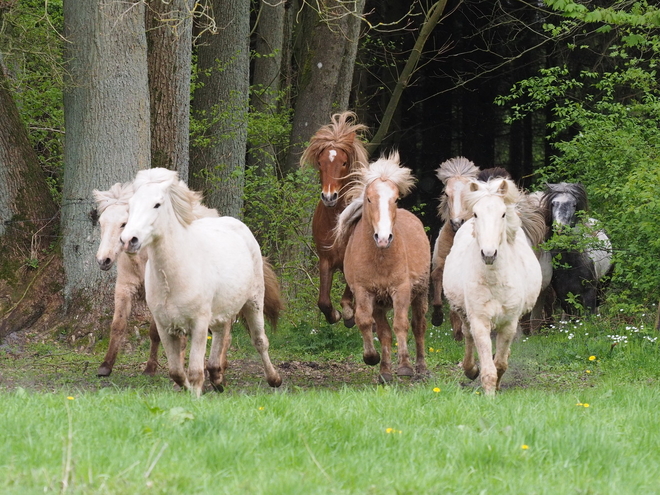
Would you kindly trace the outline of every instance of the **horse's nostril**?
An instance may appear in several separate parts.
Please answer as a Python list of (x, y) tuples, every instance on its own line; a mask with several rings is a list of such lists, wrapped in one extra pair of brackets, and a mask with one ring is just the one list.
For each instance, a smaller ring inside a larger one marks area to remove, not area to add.
[(132, 237), (130, 241), (130, 245), (134, 246), (138, 244), (138, 242), (139, 242), (137, 237)]

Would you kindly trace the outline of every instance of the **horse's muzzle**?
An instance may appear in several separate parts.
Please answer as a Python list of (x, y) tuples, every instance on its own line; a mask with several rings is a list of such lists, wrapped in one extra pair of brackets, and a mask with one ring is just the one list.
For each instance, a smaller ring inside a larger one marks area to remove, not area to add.
[(497, 257), (497, 250), (495, 250), (492, 254), (490, 253), (485, 253), (482, 249), (481, 254), (483, 260), (486, 265), (493, 265)]
[(104, 259), (98, 259), (97, 257), (97, 262), (101, 270), (105, 271), (109, 270), (112, 266), (114, 262), (115, 261), (110, 258), (109, 257)]
[(393, 237), (394, 236), (390, 233), (388, 238), (380, 238), (377, 233), (374, 233), (374, 240), (376, 243), (377, 247), (382, 249), (389, 248), (391, 244)]
[(464, 222), (465, 221), (461, 219), (455, 220), (457, 219), (451, 219), (450, 222), (452, 229), (455, 232), (457, 232)]
[(130, 240), (123, 244), (123, 248), (126, 253), (129, 254), (135, 254), (140, 250), (141, 244), (141, 243), (137, 237), (132, 237)]
[(338, 201), (338, 194), (339, 193), (335, 192), (334, 193), (327, 195), (324, 193), (321, 194), (321, 200), (326, 207), (335, 207)]

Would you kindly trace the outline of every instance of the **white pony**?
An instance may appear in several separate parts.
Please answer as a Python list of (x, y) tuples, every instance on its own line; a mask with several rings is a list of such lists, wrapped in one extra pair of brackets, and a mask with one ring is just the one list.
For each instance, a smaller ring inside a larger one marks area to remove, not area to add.
[[(211, 383), (217, 390), (222, 390), (224, 367), (221, 357), (221, 348), (234, 320), (240, 314), (245, 320), (254, 346), (260, 354), (268, 384), (274, 387), (281, 385), (281, 378), (271, 362), (268, 353), (269, 342), (264, 330), (264, 313), (274, 326), (282, 306), (277, 281), (271, 268), (262, 257), (258, 243), (246, 225), (232, 217), (207, 218), (195, 219), (192, 206), (199, 201), (199, 194), (191, 191), (179, 180), (176, 172), (161, 168), (139, 171), (134, 182), (134, 193), (129, 202), (129, 218), (120, 238), (126, 253), (135, 254), (146, 248), (149, 257), (145, 274), (146, 301), (154, 318), (167, 356), (170, 377), (180, 386), (200, 397), (204, 379), (204, 362), (208, 329), (212, 332), (212, 344), (207, 366)], [(181, 338), (188, 334), (190, 342), (189, 366), (186, 374), (181, 352)]]
[[(144, 277), (147, 258), (147, 250), (142, 251), (135, 256), (129, 256), (121, 250), (120, 235), (128, 219), (128, 202), (133, 193), (133, 183), (116, 183), (107, 191), (94, 190), (93, 195), (97, 204), (98, 219), (101, 230), (101, 240), (96, 255), (96, 259), (100, 269), (107, 272), (117, 261), (117, 275), (114, 294), (114, 311), (108, 348), (104, 359), (97, 372), (97, 376), (104, 377), (111, 374), (119, 350), (125, 340), (128, 318), (131, 313), (133, 298), (138, 296), (144, 284)], [(154, 375), (158, 366), (158, 348), (160, 341), (155, 323), (152, 319), (149, 331), (150, 344), (150, 355), (143, 373), (147, 375)], [(194, 215), (199, 218), (204, 217), (218, 217), (217, 211), (196, 203), (194, 207)]]
[[(515, 335), (520, 317), (531, 310), (540, 292), (542, 276), (539, 263), (521, 227), (521, 220), (516, 211), (516, 204), (520, 197), (520, 193), (514, 183), (507, 179), (495, 179), (486, 183), (472, 182), (465, 198), (466, 206), (474, 215), (456, 232), (453, 246), (446, 260), (443, 278), (445, 294), (453, 310), (457, 311), (462, 318), (465, 337), (465, 353), (462, 365), (466, 376), (474, 380), (481, 372), (481, 382), (486, 395), (492, 395), (499, 389), (501, 377), (507, 369), (511, 343)], [(496, 352), (494, 358), (492, 352), (491, 331), (496, 331)], [(474, 360), (475, 345), (481, 370)]]

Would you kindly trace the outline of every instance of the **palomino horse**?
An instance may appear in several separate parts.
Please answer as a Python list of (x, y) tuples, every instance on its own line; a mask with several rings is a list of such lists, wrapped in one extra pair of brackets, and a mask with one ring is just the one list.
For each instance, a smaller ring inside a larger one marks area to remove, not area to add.
[[(246, 225), (232, 217), (195, 219), (193, 207), (200, 199), (200, 194), (191, 191), (179, 180), (176, 172), (161, 168), (139, 171), (134, 182), (134, 193), (129, 202), (129, 218), (120, 238), (126, 253), (137, 254), (142, 249), (147, 249), (149, 261), (145, 273), (146, 300), (157, 326), (167, 357), (170, 377), (180, 386), (200, 397), (204, 380), (204, 362), (208, 330), (213, 334), (207, 368), (212, 386), (217, 390), (222, 390), (226, 365), (222, 358), (221, 349), (237, 315), (244, 318), (254, 346), (261, 357), (269, 386), (278, 387), (281, 383), (281, 378), (271, 362), (268, 353), (269, 342), (264, 330), (264, 315), (275, 325), (282, 306), (278, 285), (270, 267), (262, 257), (258, 243)], [(189, 366), (186, 374), (181, 351), (181, 338), (188, 334), (190, 342)]]
[(598, 284), (611, 268), (611, 244), (605, 232), (596, 228), (596, 219), (589, 218), (584, 221), (580, 215), (588, 211), (587, 192), (581, 183), (563, 183), (547, 184), (542, 203), (545, 210), (547, 226), (557, 235), (573, 235), (569, 242), (574, 248), (556, 248), (551, 251), (552, 258), (559, 260), (553, 270), (552, 285), (563, 311), (570, 315), (575, 315), (579, 312), (577, 307), (571, 303), (571, 294), (578, 298), (583, 309), (588, 313), (596, 312), (598, 302)]
[[(416, 343), (416, 374), (423, 375), (427, 373), (424, 345), (430, 264), (430, 245), (420, 220), (407, 210), (397, 208), (397, 201), (411, 191), (414, 181), (410, 169), (399, 167), (399, 154), (394, 152), (387, 158), (379, 159), (361, 172), (360, 181), (348, 193), (348, 198), (354, 198), (340, 216), (336, 231), (338, 243), (348, 238), (344, 262), (345, 277), (355, 297), (355, 320), (361, 332), (364, 346), (363, 360), (366, 364), (375, 365), (381, 361), (379, 381), (392, 382), (391, 356), (392, 330), (387, 319), (387, 310), (394, 308), (393, 327), (398, 345), (398, 363), (397, 374), (401, 376), (414, 376), (407, 345), (408, 323), (408, 309), (412, 306), (412, 329)], [(374, 326), (381, 344), (382, 360), (374, 346), (373, 339)]]
[[(462, 365), (466, 376), (474, 380), (481, 372), (481, 383), (486, 395), (494, 395), (499, 388), (502, 376), (507, 369), (511, 343), (516, 334), (520, 317), (531, 310), (539, 296), (542, 280), (541, 268), (532, 248), (521, 226), (521, 220), (516, 210), (516, 204), (520, 197), (520, 193), (512, 181), (505, 179), (496, 179), (486, 183), (473, 181), (465, 198), (465, 206), (473, 215), (456, 234), (452, 248), (446, 260), (444, 275), (444, 286), (445, 294), (453, 310), (457, 311), (462, 319), (465, 336), (465, 353)], [(496, 331), (496, 350), (494, 358), (492, 352), (491, 331)], [(479, 359), (479, 366), (475, 361), (475, 346)]]
[[(441, 325), (444, 319), (443, 306), (443, 274), (446, 258), (452, 247), (455, 235), (459, 228), (469, 217), (463, 206), (462, 198), (469, 185), (470, 181), (477, 177), (479, 169), (474, 163), (463, 157), (456, 157), (442, 163), (436, 171), (438, 177), (444, 185), (444, 191), (440, 201), (438, 212), (444, 223), (435, 242), (433, 250), (431, 280), (433, 286), (432, 313), (432, 323), (436, 326)], [(460, 318), (455, 314), (450, 314), (453, 335), (456, 340), (462, 340), (463, 336)]]
[[(93, 194), (96, 202), (101, 230), (101, 241), (96, 254), (97, 262), (101, 270), (108, 271), (117, 260), (117, 274), (114, 297), (114, 313), (111, 326), (109, 346), (105, 357), (97, 372), (98, 376), (103, 377), (111, 374), (118, 352), (126, 337), (127, 320), (131, 312), (133, 298), (139, 296), (144, 285), (144, 277), (147, 254), (146, 249), (135, 256), (129, 256), (121, 250), (120, 235), (128, 219), (128, 202), (133, 193), (133, 183), (122, 184), (118, 182), (107, 191), (94, 190)], [(158, 346), (160, 342), (155, 322), (152, 320), (149, 331), (149, 336), (151, 341), (149, 358), (143, 372), (147, 375), (154, 375), (158, 365)], [(195, 217), (218, 216), (216, 211), (197, 203), (194, 207)]]
[(333, 308), (331, 300), (331, 290), (334, 271), (343, 271), (345, 244), (334, 242), (333, 232), (339, 216), (346, 206), (345, 189), (353, 179), (353, 173), (366, 166), (369, 157), (362, 142), (356, 135), (368, 128), (364, 125), (355, 123), (356, 116), (352, 111), (332, 115), (331, 123), (320, 128), (311, 139), (309, 145), (301, 157), (301, 164), (309, 163), (314, 164), (319, 171), (322, 188), (321, 197), (315, 209), (312, 224), (312, 233), (319, 259), (319, 269), (320, 283), (318, 301), (319, 308), (329, 323), (336, 323), (342, 316), (347, 327), (353, 326), (352, 294), (347, 284), (341, 301), (343, 315)]

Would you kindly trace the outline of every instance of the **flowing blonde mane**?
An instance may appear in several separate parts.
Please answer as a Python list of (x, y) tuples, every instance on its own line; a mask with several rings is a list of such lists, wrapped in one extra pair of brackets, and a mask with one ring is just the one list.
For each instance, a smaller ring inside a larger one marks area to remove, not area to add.
[(116, 183), (107, 191), (94, 190), (93, 193), (94, 198), (97, 204), (97, 211), (100, 216), (110, 205), (128, 205), (128, 201), (133, 194), (134, 189), (132, 183)]
[(352, 110), (332, 115), (330, 124), (321, 127), (311, 138), (309, 145), (303, 153), (300, 160), (301, 167), (308, 163), (318, 167), (318, 156), (326, 149), (331, 147), (343, 151), (348, 156), (350, 172), (368, 165), (368, 154), (364, 144), (357, 134), (369, 130), (366, 125), (356, 123), (357, 116)]
[[(202, 194), (198, 192), (190, 190), (184, 182), (180, 180), (176, 171), (160, 168), (154, 168), (140, 171), (136, 176), (133, 186), (136, 191), (144, 184), (153, 183), (162, 183), (166, 184), (165, 191), (169, 196), (172, 204), (173, 210), (179, 222), (187, 226), (200, 216), (196, 213), (196, 209), (200, 204), (202, 200)], [(204, 216), (214, 216), (212, 215), (201, 215)]]
[(473, 162), (464, 157), (454, 157), (442, 163), (438, 169), (436, 169), (436, 174), (439, 180), (440, 180), (445, 184), (451, 177), (462, 177), (470, 179), (476, 178), (480, 170)]
[(350, 233), (351, 229), (361, 217), (365, 190), (372, 183), (377, 180), (390, 181), (398, 188), (400, 197), (406, 197), (415, 185), (416, 180), (409, 168), (401, 167), (399, 163), (400, 159), (398, 151), (392, 151), (388, 157), (382, 157), (365, 168), (356, 173), (357, 178), (356, 182), (347, 193), (348, 206), (339, 217), (335, 230), (335, 237), (336, 241), (344, 239)]
[[(506, 207), (506, 223), (507, 241), (510, 243), (514, 241), (518, 230), (522, 225), (520, 217), (517, 210), (517, 205), (521, 198), (521, 194), (514, 182), (509, 179), (494, 179), (487, 182), (472, 181), (473, 184), (477, 184), (478, 188), (467, 193), (464, 198), (464, 203), (465, 207), (468, 211), (472, 212), (474, 205), (483, 198), (489, 196), (497, 196), (502, 198)], [(506, 191), (502, 194), (501, 188), (503, 183), (507, 183)]]

